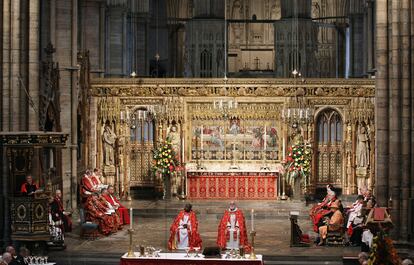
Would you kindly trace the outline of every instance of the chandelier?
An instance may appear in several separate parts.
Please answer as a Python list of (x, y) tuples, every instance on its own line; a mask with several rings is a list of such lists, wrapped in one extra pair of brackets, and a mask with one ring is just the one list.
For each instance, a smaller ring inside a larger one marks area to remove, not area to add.
[(297, 128), (299, 125), (306, 124), (313, 122), (314, 110), (307, 104), (306, 100), (302, 98), (296, 97), (295, 99), (290, 101), (282, 111), (281, 116), (282, 114), (282, 120), (293, 128)]
[(120, 112), (120, 118), (121, 122), (123, 122), (129, 125), (131, 129), (135, 129), (137, 123), (144, 121), (154, 120), (158, 115), (160, 111), (160, 107), (158, 106), (151, 105), (148, 105), (144, 106), (140, 106), (132, 111), (130, 113), (129, 109)]
[(222, 114), (224, 118), (228, 118), (230, 113), (238, 108), (238, 102), (234, 99), (221, 99), (219, 100), (215, 100), (213, 103), (213, 108), (218, 111)]

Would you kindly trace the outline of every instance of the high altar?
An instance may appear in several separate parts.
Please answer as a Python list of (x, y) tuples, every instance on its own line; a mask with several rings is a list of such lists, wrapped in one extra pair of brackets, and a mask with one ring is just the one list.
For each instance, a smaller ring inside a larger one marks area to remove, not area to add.
[(97, 78), (88, 81), (84, 94), (89, 100), (87, 107), (88, 118), (82, 121), (85, 138), (83, 152), (89, 165), (102, 168), (106, 181), (115, 185), (119, 192), (127, 197), (133, 189), (149, 189), (162, 190), (162, 180), (151, 169), (153, 161), (152, 150), (168, 136), (184, 168), (171, 179), (171, 193), (194, 199), (275, 199), (284, 192), (291, 193), (292, 188), (285, 182), (283, 161), (290, 152), (289, 148), (298, 137), (312, 146), (313, 153), (309, 181), (299, 183), (301, 193), (314, 193), (330, 182), (345, 194), (354, 194), (364, 188), (372, 188), (374, 184), (374, 93), (374, 81), (365, 79), (196, 79), (155, 79), (127, 78), (121, 79)]

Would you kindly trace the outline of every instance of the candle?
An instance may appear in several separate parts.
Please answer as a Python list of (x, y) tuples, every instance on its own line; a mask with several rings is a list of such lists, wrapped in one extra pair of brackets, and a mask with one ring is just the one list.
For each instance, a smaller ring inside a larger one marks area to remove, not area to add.
[(133, 208), (130, 208), (130, 228), (132, 231), (133, 225)]
[(283, 160), (285, 160), (285, 139), (283, 138), (282, 154)]
[(203, 150), (203, 127), (201, 127), (201, 139), (200, 137), (201, 145), (201, 150)]
[(185, 152), (184, 151), (185, 147), (184, 138), (182, 138), (182, 162), (181, 160), (182, 164), (184, 162)]
[(267, 144), (267, 138), (266, 140), (267, 136), (267, 131), (266, 126), (265, 124), (264, 131), (264, 150), (266, 150)]
[(254, 231), (254, 209), (252, 209), (251, 212), (251, 230)]

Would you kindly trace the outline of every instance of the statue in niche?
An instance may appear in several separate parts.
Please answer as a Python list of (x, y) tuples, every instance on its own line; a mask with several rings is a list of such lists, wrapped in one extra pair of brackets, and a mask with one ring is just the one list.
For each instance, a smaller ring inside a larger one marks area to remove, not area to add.
[[(180, 138), (180, 134), (176, 125), (174, 123), (170, 128), (168, 133), (167, 136), (171, 142), (173, 149), (176, 154), (179, 159), (180, 157), (180, 144), (181, 140)], [(181, 160), (180, 158), (179, 160)]]
[(356, 164), (357, 168), (368, 167), (369, 165), (369, 138), (366, 127), (362, 125), (360, 125), (358, 131), (357, 139), (356, 156)]
[(271, 7), (271, 14), (270, 12), (271, 17), (269, 18), (274, 19), (280, 19), (281, 15), (280, 1), (279, 0), (275, 0), (275, 1)]
[(235, 19), (241, 19), (242, 12), (242, 8), (239, 0), (235, 0), (233, 3), (232, 10), (232, 18)]
[(103, 135), (103, 142), (104, 158), (104, 162), (105, 166), (114, 166), (115, 164), (115, 157), (114, 155), (115, 149), (116, 135), (111, 128), (109, 122), (105, 125)]
[[(177, 127), (175, 123), (173, 123), (170, 127), (167, 134), (167, 138), (171, 141), (171, 144), (174, 151), (178, 160), (182, 161), (180, 150), (181, 139), (180, 134)], [(179, 190), (179, 188), (181, 185), (181, 175), (179, 175), (177, 171), (174, 175), (172, 175), (170, 180), (171, 182), (171, 193), (174, 195), (178, 194)]]
[(191, 56), (191, 51), (189, 50), (188, 43), (187, 44), (185, 48), (184, 63), (184, 77), (192, 77), (192, 73)]

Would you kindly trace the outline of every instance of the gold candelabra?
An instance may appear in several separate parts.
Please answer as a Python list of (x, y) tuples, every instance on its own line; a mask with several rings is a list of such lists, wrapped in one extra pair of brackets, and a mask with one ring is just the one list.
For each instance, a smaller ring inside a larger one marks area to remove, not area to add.
[(256, 233), (256, 231), (252, 231), (250, 232), (251, 238), (251, 253), (249, 259), (256, 260), (257, 258), (257, 257), (254, 250), (254, 245)]
[(133, 233), (135, 232), (133, 228), (129, 228), (131, 229), (128, 229), (129, 239), (129, 247), (127, 257), (135, 257), (135, 255), (133, 249)]

